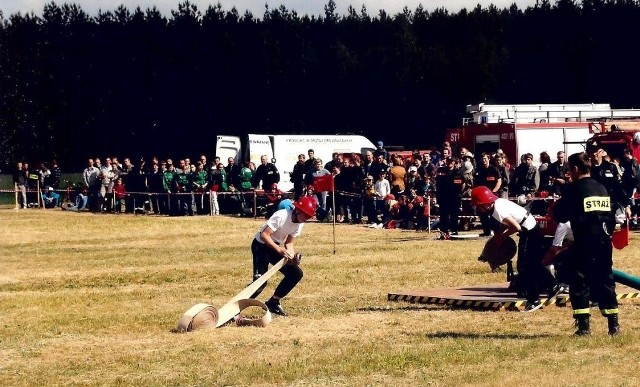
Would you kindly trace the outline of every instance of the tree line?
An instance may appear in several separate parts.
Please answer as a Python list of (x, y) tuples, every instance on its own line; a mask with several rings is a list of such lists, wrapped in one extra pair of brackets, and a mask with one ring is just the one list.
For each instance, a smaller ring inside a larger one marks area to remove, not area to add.
[(442, 8), (429, 12), (421, 6), (392, 15), (383, 11), (371, 16), (365, 7), (339, 15), (334, 0), (327, 1), (323, 15), (302, 15), (285, 7), (269, 8), (260, 17), (211, 4), (204, 12), (185, 0), (167, 17), (154, 8), (130, 10), (123, 6), (90, 16), (77, 5), (48, 3), (40, 16), (33, 13), (0, 16), (0, 164), (11, 164), (18, 159), (41, 160), (57, 159), (63, 166), (81, 167), (86, 157), (115, 155), (135, 157), (157, 155), (172, 157), (214, 153), (215, 135), (256, 133), (323, 134), (349, 133), (362, 134), (375, 141), (412, 147), (440, 143), (445, 129), (459, 125), (466, 105), (480, 102), (514, 104), (607, 102), (618, 108), (633, 108), (640, 83), (634, 53), (640, 42), (636, 21), (640, 19), (640, 5), (637, 0), (540, 1), (534, 6), (520, 10), (515, 4), (508, 8), (482, 7), (451, 13)]

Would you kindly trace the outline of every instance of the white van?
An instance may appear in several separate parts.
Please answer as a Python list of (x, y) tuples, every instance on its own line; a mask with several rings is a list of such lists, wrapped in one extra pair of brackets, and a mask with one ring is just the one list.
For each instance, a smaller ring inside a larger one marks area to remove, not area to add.
[(250, 134), (245, 138), (221, 135), (217, 136), (216, 149), (215, 155), (226, 165), (228, 157), (235, 157), (236, 163), (240, 164), (245, 161), (253, 161), (258, 167), (262, 155), (266, 155), (268, 159), (275, 164), (280, 174), (281, 179), (278, 185), (282, 191), (288, 191), (294, 188), (290, 180), (290, 176), (300, 153), (307, 155), (308, 149), (314, 149), (315, 157), (322, 159), (323, 163), (330, 161), (333, 153), (363, 153), (367, 150), (375, 150), (375, 145), (369, 140), (363, 136), (357, 135), (268, 135)]

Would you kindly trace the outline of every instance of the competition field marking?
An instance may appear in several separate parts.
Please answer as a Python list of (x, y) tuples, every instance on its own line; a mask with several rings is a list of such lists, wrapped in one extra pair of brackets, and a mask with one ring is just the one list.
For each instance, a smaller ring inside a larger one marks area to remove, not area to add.
[[(388, 293), (388, 301), (441, 305), (458, 308), (489, 310), (520, 311), (526, 306), (526, 299), (518, 298), (516, 294), (508, 289), (508, 283), (471, 286), (454, 288), (442, 288), (426, 290), (416, 290)], [(623, 285), (617, 285), (617, 299), (625, 299), (640, 298), (640, 292), (636, 290)], [(555, 305), (561, 307), (571, 305), (567, 295), (563, 294), (554, 299), (547, 299), (545, 294), (540, 294), (545, 306)]]

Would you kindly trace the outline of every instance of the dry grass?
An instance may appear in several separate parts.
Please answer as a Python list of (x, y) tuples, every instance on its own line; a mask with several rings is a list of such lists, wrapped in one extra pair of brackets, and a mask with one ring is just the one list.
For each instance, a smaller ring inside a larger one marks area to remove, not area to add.
[[(385, 295), (391, 291), (502, 282), (505, 274), (493, 274), (475, 259), (481, 249), (482, 241), (439, 242), (431, 234), (338, 225), (337, 252), (334, 256), (330, 224), (309, 223), (296, 245), (304, 255), (305, 278), (283, 303), (291, 317), (276, 319), (266, 328), (226, 326), (221, 329), (180, 334), (171, 333), (182, 313), (195, 303), (208, 302), (219, 307), (249, 283), (251, 269), (249, 244), (261, 221), (220, 217), (160, 218), (156, 217), (99, 215), (32, 210), (18, 212), (2, 208), (0, 215), (0, 386), (65, 385), (298, 385), (472, 385), (476, 386), (519, 385), (605, 386), (640, 384), (632, 357), (639, 350), (640, 300), (622, 301), (621, 318), (624, 334), (613, 339), (606, 336), (605, 321), (594, 312), (593, 337), (574, 339), (570, 309), (549, 307), (535, 314), (455, 310), (441, 307), (388, 302)], [(640, 276), (640, 265), (636, 260), (638, 239), (635, 235), (632, 247), (614, 253), (617, 268)], [(272, 282), (262, 298), (272, 293)]]

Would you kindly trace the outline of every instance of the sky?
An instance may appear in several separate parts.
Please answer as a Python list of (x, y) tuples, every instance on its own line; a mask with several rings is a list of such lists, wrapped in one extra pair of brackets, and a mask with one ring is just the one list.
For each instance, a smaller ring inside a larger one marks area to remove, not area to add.
[[(534, 5), (537, 0), (395, 0), (335, 0), (338, 15), (345, 15), (349, 4), (359, 12), (364, 4), (370, 16), (376, 16), (381, 8), (391, 15), (401, 12), (404, 6), (413, 12), (420, 3), (426, 11), (431, 11), (437, 8), (445, 8), (451, 12), (457, 12), (463, 8), (472, 9), (479, 3), (484, 7), (493, 4), (500, 8), (508, 7), (514, 3), (521, 9)], [(241, 15), (248, 9), (257, 18), (262, 18), (267, 3), (271, 9), (284, 5), (289, 11), (295, 11), (300, 15), (323, 15), (325, 6), (329, 0), (190, 0), (203, 13), (210, 4), (214, 5), (219, 2), (224, 10), (230, 10), (234, 5)], [(120, 4), (124, 4), (131, 11), (139, 6), (144, 10), (149, 7), (155, 5), (164, 16), (170, 17), (172, 9), (177, 9), (177, 5), (184, 0), (57, 0), (56, 4), (71, 3), (77, 4), (91, 16), (95, 16), (100, 9), (104, 11), (116, 9)], [(37, 15), (41, 15), (44, 5), (50, 3), (52, 0), (1, 0), (0, 7), (6, 19), (12, 14), (19, 12), (24, 13), (32, 11)]]

